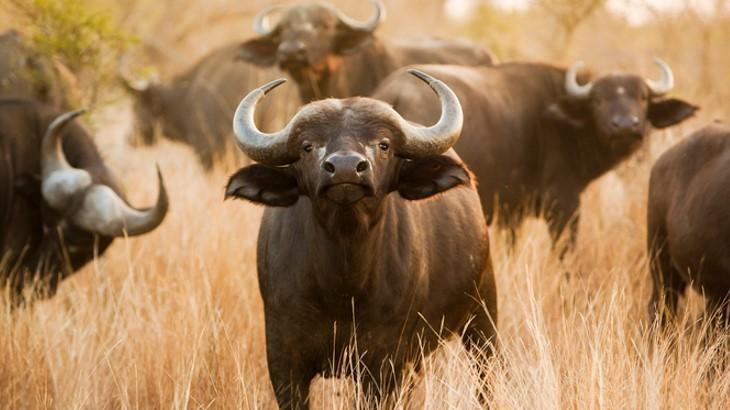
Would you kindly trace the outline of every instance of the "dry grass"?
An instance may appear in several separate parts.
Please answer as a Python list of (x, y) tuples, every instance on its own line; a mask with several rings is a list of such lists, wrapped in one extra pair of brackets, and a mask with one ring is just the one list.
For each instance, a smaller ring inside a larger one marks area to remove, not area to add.
[[(223, 202), (223, 188), (229, 171), (219, 170), (204, 176), (190, 150), (166, 142), (148, 150), (132, 150), (123, 143), (130, 121), (129, 107), (122, 104), (97, 114), (94, 122), (99, 142), (111, 166), (125, 182), (133, 204), (149, 204), (155, 196), (154, 161), (161, 163), (173, 204), (164, 226), (148, 236), (116, 242), (106, 255), (62, 284), (56, 297), (17, 312), (0, 309), (0, 407), (7, 408), (275, 408), (275, 403), (266, 368), (262, 308), (255, 271), (255, 244), (261, 209), (241, 202)], [(494, 408), (514, 409), (601, 408), (730, 408), (730, 374), (725, 367), (730, 357), (730, 336), (694, 323), (702, 305), (700, 296), (690, 296), (682, 322), (664, 333), (650, 332), (646, 310), (650, 289), (645, 248), (645, 202), (649, 167), (662, 151), (713, 116), (728, 112), (721, 104), (728, 92), (717, 87), (706, 93), (689, 86), (695, 78), (692, 54), (657, 34), (654, 40), (642, 36), (629, 51), (621, 39), (607, 39), (608, 33), (630, 39), (641, 29), (612, 32), (611, 23), (590, 29), (602, 48), (579, 38), (569, 56), (587, 55), (612, 70), (614, 58), (633, 67), (648, 67), (648, 55), (670, 53), (678, 73), (679, 93), (705, 106), (702, 118), (668, 132), (654, 133), (641, 160), (599, 180), (584, 194), (578, 248), (561, 262), (552, 251), (544, 223), (530, 220), (521, 228), (516, 248), (508, 250), (506, 236), (494, 231), (491, 240), (498, 281), (502, 353), (498, 361), (488, 364), (490, 398)], [(425, 362), (424, 370), (411, 379), (386, 405), (397, 408), (478, 408), (476, 379), (470, 362), (458, 344), (450, 342)], [(317, 380), (312, 387), (312, 398), (316, 408), (354, 408), (367, 404), (351, 383)], [(175, 51), (199, 56), (198, 48), (245, 37), (226, 30), (228, 38), (215, 33), (216, 42), (197, 42), (196, 49)], [(536, 46), (522, 42), (527, 28), (514, 35), (526, 54)], [(714, 45), (721, 45), (728, 32), (720, 27)], [(712, 61), (727, 61), (727, 55), (718, 51)], [(391, 18), (390, 30), (402, 30)], [(394, 9), (395, 21), (406, 12)], [(669, 21), (664, 36), (673, 36)], [(532, 59), (548, 58), (535, 52)]]
[[(255, 242), (261, 209), (241, 202), (223, 202), (224, 170), (204, 177), (190, 150), (165, 143), (151, 150), (133, 151), (120, 143), (129, 115), (125, 107), (113, 107), (95, 121), (109, 125), (99, 140), (111, 166), (124, 178), (134, 204), (150, 203), (154, 197), (153, 161), (159, 161), (167, 179), (173, 206), (165, 224), (151, 235), (116, 243), (104, 257), (63, 283), (57, 296), (28, 309), (0, 315), (0, 404), (8, 408), (275, 408), (266, 370), (262, 310), (255, 272)], [(721, 365), (728, 357), (728, 335), (709, 332), (708, 342), (703, 331), (690, 322), (700, 303), (694, 296), (685, 322), (661, 336), (648, 332), (645, 315), (649, 284), (644, 246), (644, 203), (648, 162), (626, 171), (633, 182), (629, 190), (612, 174), (594, 184), (584, 196), (579, 248), (561, 263), (552, 252), (544, 223), (532, 220), (522, 227), (515, 250), (507, 250), (507, 238), (496, 231), (491, 237), (499, 289), (500, 331), (503, 349), (499, 363), (489, 363), (491, 398), (495, 408), (727, 408), (730, 404), (730, 375)], [(387, 405), (398, 408), (476, 408), (476, 377), (460, 345), (452, 342), (426, 361), (425, 367)], [(365, 403), (350, 383), (317, 380), (311, 390), (317, 408), (348, 408)], [(670, 142), (681, 134), (677, 132), (662, 136)], [(651, 158), (662, 150), (655, 146)]]

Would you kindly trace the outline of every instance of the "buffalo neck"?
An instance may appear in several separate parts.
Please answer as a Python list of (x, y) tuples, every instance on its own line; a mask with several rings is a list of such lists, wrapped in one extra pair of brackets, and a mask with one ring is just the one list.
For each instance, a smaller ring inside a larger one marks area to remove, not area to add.
[(562, 157), (564, 161), (572, 169), (574, 177), (584, 185), (586, 185), (603, 175), (629, 156), (636, 150), (636, 147), (612, 147), (599, 136), (599, 131), (594, 127), (587, 127), (577, 131), (572, 135), (566, 136), (568, 143), (561, 147)]
[(356, 96), (370, 96), (381, 81), (398, 67), (388, 47), (376, 37), (375, 37), (350, 53), (331, 57), (326, 65), (324, 72), (317, 76), (302, 75), (297, 80), (300, 94), (302, 101), (307, 102), (328, 98), (346, 98)]
[(385, 232), (388, 219), (382, 204), (375, 204), (375, 199), (369, 204), (367, 198), (354, 205), (338, 208), (333, 206), (313, 207), (312, 229), (311, 254), (316, 255), (315, 273), (319, 287), (328, 292), (333, 292), (348, 299), (365, 293), (369, 288), (377, 272), (377, 250), (386, 238)]

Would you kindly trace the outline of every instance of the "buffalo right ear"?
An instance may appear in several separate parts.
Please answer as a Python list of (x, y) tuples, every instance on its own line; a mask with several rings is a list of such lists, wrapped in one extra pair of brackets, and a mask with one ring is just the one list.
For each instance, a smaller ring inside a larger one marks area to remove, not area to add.
[(571, 97), (565, 96), (549, 106), (544, 113), (544, 117), (550, 121), (565, 126), (576, 128), (582, 128), (586, 124), (590, 117), (590, 111), (586, 100)]
[(269, 37), (261, 37), (246, 41), (242, 45), (239, 53), (237, 59), (243, 60), (250, 63), (260, 66), (267, 67), (274, 65), (276, 61), (276, 56), (278, 47), (278, 43)]
[(269, 206), (286, 207), (293, 205), (297, 202), (299, 195), (298, 183), (291, 166), (277, 167), (255, 164), (241, 169), (230, 178), (226, 188), (225, 199), (232, 198), (244, 199), (252, 202)]

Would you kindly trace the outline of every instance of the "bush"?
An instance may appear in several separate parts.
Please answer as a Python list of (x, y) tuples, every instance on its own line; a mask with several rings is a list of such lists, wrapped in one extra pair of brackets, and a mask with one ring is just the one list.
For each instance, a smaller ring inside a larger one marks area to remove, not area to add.
[(113, 81), (116, 76), (117, 61), (126, 48), (136, 41), (134, 37), (120, 29), (110, 15), (94, 9), (87, 0), (9, 0), (11, 11), (27, 24), (21, 29), (30, 38), (32, 45), (36, 51), (58, 63), (62, 64), (75, 75), (81, 104), (88, 105), (96, 104), (103, 89)]

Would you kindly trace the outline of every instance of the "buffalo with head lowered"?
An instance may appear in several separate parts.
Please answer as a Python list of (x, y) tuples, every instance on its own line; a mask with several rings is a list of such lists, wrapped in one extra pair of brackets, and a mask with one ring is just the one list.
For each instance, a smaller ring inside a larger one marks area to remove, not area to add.
[[(205, 169), (209, 170), (233, 151), (230, 125), (236, 106), (240, 100), (239, 88), (252, 89), (262, 83), (280, 77), (281, 73), (275, 68), (263, 68), (236, 58), (242, 44), (236, 43), (212, 51), (187, 70), (169, 81), (132, 79), (127, 72), (121, 76), (122, 85), (133, 98), (136, 127), (133, 143), (154, 144), (159, 133), (169, 140), (190, 146)], [(295, 112), (300, 104), (296, 92), (288, 92), (266, 101), (257, 114), (257, 121), (265, 128), (272, 128), (285, 121), (286, 116)]]
[(410, 124), (386, 104), (369, 98), (327, 99), (304, 106), (283, 130), (269, 135), (259, 131), (252, 120), (260, 98), (283, 81), (273, 82), (251, 92), (240, 104), (233, 122), (240, 149), (260, 163), (243, 168), (231, 177), (225, 195), (266, 205), (258, 238), (257, 263), (260, 289), (264, 302), (268, 367), (279, 405), (283, 408), (304, 408), (311, 381), (318, 374), (343, 367), (344, 354), (354, 343), (369, 371), (361, 373), (366, 392), (376, 395), (390, 392), (402, 376), (405, 365), (438, 346), (439, 331), (461, 335), (467, 349), (490, 352), (489, 343), (494, 341), (497, 316), (495, 281), (490, 258), (487, 228), (470, 172), (450, 147), (459, 139), (464, 116), (456, 95), (443, 83), (421, 72), (412, 72), (430, 85), (440, 98), (441, 116), (433, 127)]

